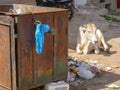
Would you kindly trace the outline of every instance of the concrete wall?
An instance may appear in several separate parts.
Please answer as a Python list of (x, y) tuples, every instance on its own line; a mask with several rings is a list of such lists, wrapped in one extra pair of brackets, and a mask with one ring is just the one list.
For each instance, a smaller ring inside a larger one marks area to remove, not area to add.
[(117, 8), (117, 0), (110, 0), (111, 4), (111, 10), (116, 10)]

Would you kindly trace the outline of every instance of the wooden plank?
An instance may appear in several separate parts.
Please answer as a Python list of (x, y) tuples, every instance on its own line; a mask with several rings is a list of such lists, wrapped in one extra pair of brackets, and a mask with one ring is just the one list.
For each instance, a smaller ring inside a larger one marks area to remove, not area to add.
[(17, 54), (18, 58), (17, 61), (18, 65), (17, 63), (18, 75), (18, 86), (19, 90), (23, 90), (27, 89), (26, 90), (32, 86), (33, 78), (34, 75), (33, 74), (34, 70), (33, 72), (33, 63), (34, 65), (33, 58), (33, 54), (32, 50), (34, 46), (34, 26), (33, 19), (29, 19), (33, 17), (30, 15), (26, 16), (28, 15), (21, 16), (23, 15), (19, 16), (18, 15), (17, 31), (17, 32), (19, 36), (19, 38), (17, 40)]
[(11, 63), (10, 59), (11, 61), (10, 56), (11, 58), (10, 53), (10, 34), (9, 30), (10, 28), (8, 26), (0, 25), (0, 47), (1, 45), (0, 52), (0, 78), (1, 76), (0, 81), (0, 87), (5, 88), (7, 88), (5, 90), (7, 89), (10, 90), (11, 90), (11, 84), (12, 86), (11, 81)]
[[(0, 11), (2, 14), (6, 13), (4, 14), (11, 15), (19, 15), (24, 14), (35, 13), (33, 14), (38, 13), (48, 13), (53, 12), (64, 11), (68, 11), (66, 9), (58, 8), (48, 7), (44, 7), (32, 5), (16, 4), (11, 4), (13, 5), (0, 5)], [(19, 9), (23, 12), (21, 14), (9, 13), (8, 13), (10, 8), (14, 8), (15, 10)]]
[[(43, 50), (41, 55), (37, 55), (36, 52), (34, 53), (35, 63), (34, 62), (36, 72), (35, 74), (36, 76), (36, 80), (35, 78), (36, 82), (43, 84), (42, 83), (48, 82), (52, 80), (53, 68), (53, 35), (49, 34), (51, 33), (46, 33), (44, 39), (45, 39), (43, 47)], [(38, 14), (36, 17), (36, 19), (42, 21), (40, 22), (45, 23), (48, 24), (52, 29), (53, 27), (53, 23), (54, 25), (53, 20), (53, 13), (50, 13), (46, 14)]]
[(56, 36), (55, 38), (57, 39), (56, 48), (55, 47), (56, 51), (55, 50), (56, 54), (56, 62), (55, 60), (53, 61), (57, 63), (53, 64), (55, 65), (54, 68), (55, 66), (54, 71), (54, 78), (60, 80), (58, 79), (63, 79), (64, 77), (64, 80), (67, 76), (67, 55), (68, 57), (67, 52), (67, 50), (68, 46), (67, 48), (68, 38), (68, 15), (67, 11), (63, 11), (65, 12), (57, 12), (55, 15), (55, 19), (54, 19), (55, 21), (54, 22), (56, 30), (57, 28), (56, 32)]
[(10, 42), (11, 46), (10, 44), (11, 48), (10, 46), (11, 50), (11, 55), (10, 53), (11, 57), (10, 60), (11, 58), (11, 67), (12, 73), (11, 71), (12, 78), (11, 76), (12, 86), (12, 90), (17, 90), (17, 79), (16, 81), (17, 77), (16, 70), (17, 72), (16, 65), (16, 58), (17, 60), (16, 56), (17, 57), (15, 53), (16, 53), (15, 50), (16, 47), (15, 42), (15, 28), (14, 24), (15, 26), (14, 18), (11, 17), (10, 20), (11, 20), (10, 25), (10, 37), (11, 41), (10, 39), (11, 43)]
[(10, 88), (2, 85), (0, 85), (0, 90), (12, 90)]

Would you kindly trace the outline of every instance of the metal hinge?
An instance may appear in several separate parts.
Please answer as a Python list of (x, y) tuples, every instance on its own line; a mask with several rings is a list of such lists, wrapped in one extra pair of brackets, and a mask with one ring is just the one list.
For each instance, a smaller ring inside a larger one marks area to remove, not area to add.
[(15, 17), (15, 23), (18, 23), (18, 17)]
[(17, 38), (20, 36), (18, 34), (14, 34), (14, 37)]
[(52, 29), (48, 32), (51, 33), (53, 35), (57, 34), (56, 33), (56, 31)]

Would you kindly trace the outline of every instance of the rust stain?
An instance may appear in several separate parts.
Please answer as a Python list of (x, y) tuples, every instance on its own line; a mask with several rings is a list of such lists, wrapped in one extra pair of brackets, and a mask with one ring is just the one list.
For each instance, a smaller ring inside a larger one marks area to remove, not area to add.
[(48, 71), (45, 71), (39, 68), (37, 71), (37, 75), (39, 76), (51, 74), (53, 70), (52, 68), (47, 70)]

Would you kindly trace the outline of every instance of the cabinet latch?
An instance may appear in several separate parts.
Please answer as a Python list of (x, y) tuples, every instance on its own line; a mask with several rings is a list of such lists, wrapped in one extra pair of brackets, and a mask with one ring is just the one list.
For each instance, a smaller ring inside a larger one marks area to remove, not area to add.
[(49, 31), (50, 34), (55, 35), (56, 33), (56, 31), (52, 29)]
[(14, 34), (14, 37), (17, 38), (20, 36), (18, 34)]

